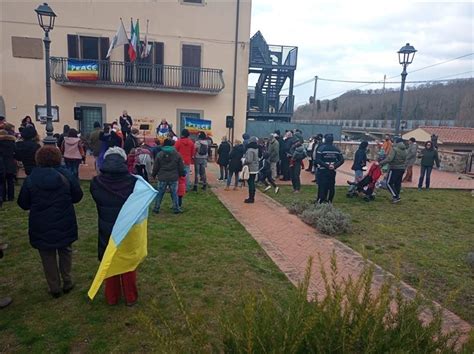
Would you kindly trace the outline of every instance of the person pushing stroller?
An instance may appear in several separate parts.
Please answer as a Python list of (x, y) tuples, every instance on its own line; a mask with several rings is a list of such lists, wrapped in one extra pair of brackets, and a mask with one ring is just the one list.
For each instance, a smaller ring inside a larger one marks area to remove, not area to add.
[(347, 181), (350, 186), (347, 193), (347, 197), (357, 197), (360, 193), (364, 193), (364, 200), (368, 202), (375, 199), (374, 193), (376, 184), (378, 180), (382, 175), (382, 170), (379, 161), (374, 161), (371, 165), (367, 173), (359, 182), (355, 182)]

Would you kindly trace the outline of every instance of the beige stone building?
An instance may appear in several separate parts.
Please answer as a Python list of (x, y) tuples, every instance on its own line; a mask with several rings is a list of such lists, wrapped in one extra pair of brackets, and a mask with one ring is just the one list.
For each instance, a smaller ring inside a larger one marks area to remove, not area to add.
[[(55, 26), (51, 33), (52, 95), (53, 115), (59, 116), (54, 125), (55, 132), (61, 132), (65, 123), (86, 133), (91, 130), (94, 122), (111, 122), (117, 119), (125, 108), (135, 121), (136, 126), (149, 125), (148, 134), (154, 135), (156, 127), (162, 119), (167, 119), (177, 133), (184, 127), (185, 118), (212, 120), (212, 135), (218, 140), (229, 132), (226, 126), (226, 115), (235, 115), (235, 137), (240, 136), (245, 129), (251, 7), (251, 0), (140, 0), (132, 1), (79, 0), (75, 1), (55, 1), (48, 3), (57, 16)], [(0, 115), (4, 111), (8, 121), (18, 126), (26, 114), (39, 121), (44, 114), (45, 96), (45, 68), (43, 42), (43, 30), (39, 27), (35, 11), (40, 2), (1, 0), (0, 19), (1, 24), (0, 63)], [(148, 20), (148, 38), (151, 48), (149, 56), (130, 63), (126, 46), (115, 48), (110, 58), (106, 58), (110, 42), (117, 31), (121, 18), (130, 37), (131, 18), (140, 20), (140, 40), (144, 40)], [(71, 64), (91, 64), (97, 64), (96, 77), (82, 82), (70, 74)], [(74, 107), (82, 107), (83, 121), (74, 120)], [(45, 129), (37, 121), (37, 128), (42, 135)]]

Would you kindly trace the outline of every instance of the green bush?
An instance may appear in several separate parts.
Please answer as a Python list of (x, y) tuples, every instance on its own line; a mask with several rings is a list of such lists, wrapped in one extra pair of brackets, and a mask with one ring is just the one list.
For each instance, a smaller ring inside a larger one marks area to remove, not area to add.
[(310, 209), (313, 204), (307, 201), (294, 201), (296, 202), (292, 202), (287, 208), (289, 210), (290, 214), (298, 215), (302, 214), (305, 210)]
[[(309, 262), (305, 279), (288, 300), (283, 302), (274, 299), (263, 292), (245, 297), (235, 311), (227, 317), (224, 323), (224, 352), (231, 353), (436, 353), (453, 352), (459, 336), (455, 333), (443, 334), (441, 327), (441, 312), (433, 307), (419, 296), (412, 300), (406, 300), (391, 281), (386, 281), (378, 294), (372, 294), (371, 289), (373, 274), (373, 267), (367, 267), (358, 280), (350, 279), (341, 284), (329, 280), (326, 273), (322, 271), (326, 292), (323, 299), (307, 302), (311, 266)], [(419, 319), (422, 308), (431, 307), (434, 319), (428, 324), (423, 324)], [(338, 273), (334, 256), (332, 257), (331, 278), (334, 279)], [(391, 308), (394, 304), (398, 311), (393, 312)]]
[[(379, 291), (374, 294), (371, 290), (374, 268), (367, 265), (358, 279), (349, 279), (339, 283), (332, 280), (338, 277), (335, 254), (332, 255), (330, 277), (322, 268), (321, 273), (325, 288), (325, 295), (318, 300), (308, 301), (311, 270), (313, 260), (309, 260), (304, 280), (293, 290), (288, 298), (282, 299), (275, 294), (259, 291), (241, 296), (231, 312), (221, 314), (219, 318), (205, 319), (210, 322), (218, 321), (220, 328), (217, 332), (210, 333), (205, 321), (196, 318), (186, 310), (173, 283), (171, 283), (175, 294), (179, 317), (170, 322), (163, 319), (157, 306), (153, 305), (139, 316), (141, 322), (145, 322), (148, 333), (156, 341), (156, 350), (168, 353), (202, 353), (213, 352), (236, 353), (416, 353), (449, 353), (455, 351), (459, 338), (458, 332), (443, 333), (441, 326), (442, 322), (441, 310), (434, 308), (431, 302), (425, 300), (419, 295), (412, 300), (406, 299), (394, 280), (387, 279)], [(421, 311), (428, 308), (434, 317), (428, 325), (420, 320)], [(182, 331), (188, 332), (188, 341), (183, 343)], [(472, 341), (463, 349), (467, 354), (472, 348)]]
[[(334, 235), (351, 231), (351, 220), (349, 215), (336, 208), (331, 204), (309, 204), (304, 208), (305, 203), (294, 203), (290, 211), (298, 214), (301, 219), (306, 223), (316, 228), (323, 233), (329, 235)], [(303, 211), (297, 213), (300, 209)]]

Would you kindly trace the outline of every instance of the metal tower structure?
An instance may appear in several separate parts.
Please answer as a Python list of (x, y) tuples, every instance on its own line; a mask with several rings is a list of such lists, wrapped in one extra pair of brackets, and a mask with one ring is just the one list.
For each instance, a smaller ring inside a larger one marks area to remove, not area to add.
[[(294, 86), (294, 73), (296, 69), (298, 48), (293, 46), (269, 45), (259, 30), (250, 40), (249, 74), (255, 73), (260, 75), (253, 91), (249, 89), (247, 105), (247, 119), (283, 121), (289, 122), (293, 113), (294, 105), (293, 84)], [(281, 92), (288, 79), (289, 85), (288, 95), (282, 95)]]

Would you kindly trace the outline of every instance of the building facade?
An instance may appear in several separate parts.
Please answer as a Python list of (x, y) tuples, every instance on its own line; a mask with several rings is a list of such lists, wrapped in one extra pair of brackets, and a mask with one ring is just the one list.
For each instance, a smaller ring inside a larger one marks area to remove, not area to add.
[[(251, 0), (147, 0), (126, 2), (90, 0), (70, 2), (60, 1), (48, 3), (57, 16), (54, 29), (50, 32), (51, 54), (52, 100), (55, 132), (61, 132), (63, 125), (67, 124), (87, 134), (96, 121), (103, 123), (116, 121), (125, 109), (134, 120), (134, 125), (148, 134), (155, 134), (155, 128), (165, 118), (177, 133), (184, 127), (186, 118), (211, 120), (213, 136), (219, 138), (230, 133), (226, 126), (226, 116), (234, 114), (235, 136), (240, 136), (245, 131), (251, 6)], [(45, 70), (42, 28), (38, 26), (35, 10), (39, 3), (27, 1), (2, 1), (1, 9), (0, 95), (7, 119), (18, 127), (22, 118), (27, 115), (38, 121), (37, 128), (42, 135), (44, 130), (39, 124), (45, 110)], [(110, 43), (122, 19), (129, 37), (131, 29), (131, 19), (140, 21), (140, 38), (143, 43), (148, 23), (149, 56), (130, 62), (126, 45), (114, 49), (110, 58), (106, 58)], [(95, 75), (84, 80), (71, 75), (71, 66), (94, 65)], [(74, 120), (74, 107), (82, 107), (82, 121)]]

